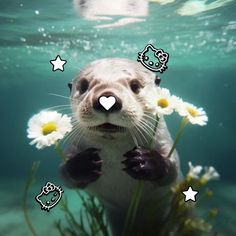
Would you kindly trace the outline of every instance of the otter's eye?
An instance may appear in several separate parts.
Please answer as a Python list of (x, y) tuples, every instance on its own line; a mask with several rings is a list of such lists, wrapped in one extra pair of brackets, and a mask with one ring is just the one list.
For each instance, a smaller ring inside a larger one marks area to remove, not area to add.
[(68, 83), (68, 87), (69, 87), (71, 93), (72, 87), (72, 83), (70, 83), (72, 82)]
[(89, 84), (87, 80), (85, 79), (84, 79), (80, 81), (77, 87), (77, 91), (78, 89), (81, 95), (82, 94), (86, 92), (89, 86)]
[(137, 94), (138, 94), (142, 86), (141, 85), (138, 80), (132, 80), (130, 83), (130, 87), (133, 92)]

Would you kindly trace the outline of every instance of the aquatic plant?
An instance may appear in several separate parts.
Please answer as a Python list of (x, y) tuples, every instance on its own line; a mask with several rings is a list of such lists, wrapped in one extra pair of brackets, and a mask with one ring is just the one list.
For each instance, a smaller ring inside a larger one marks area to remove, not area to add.
[[(144, 212), (145, 217), (144, 228), (142, 226), (142, 232), (135, 221), (135, 217), (138, 207), (137, 196), (139, 197), (140, 192), (143, 182), (139, 182), (140, 186), (138, 184), (136, 191), (136, 198), (132, 198), (130, 205), (133, 206), (128, 210), (129, 218), (130, 220), (125, 224), (123, 236), (158, 236), (167, 236), (171, 235), (176, 236), (185, 236), (194, 235), (198, 236), (205, 235), (218, 235), (214, 231), (210, 221), (218, 215), (218, 208), (213, 208), (207, 209), (206, 212), (205, 217), (200, 216), (198, 210), (204, 202), (212, 197), (214, 193), (206, 186), (210, 179), (206, 181), (202, 181), (209, 168), (205, 168), (205, 173), (197, 178), (192, 177), (193, 168), (199, 169), (200, 166), (193, 167), (191, 164), (191, 167), (185, 178), (180, 182), (176, 183), (163, 198), (163, 200), (168, 198), (170, 201), (170, 207), (168, 212), (161, 223), (156, 221), (157, 217), (157, 214), (162, 214), (159, 210), (164, 202), (158, 201), (151, 202), (145, 207)], [(77, 191), (78, 197), (78, 201), (81, 201), (83, 207), (79, 209), (79, 213), (73, 213), (69, 206), (68, 199), (63, 200), (61, 204), (61, 209), (64, 213), (64, 219), (54, 223), (61, 236), (76, 236), (80, 235), (89, 236), (107, 236), (111, 235), (108, 220), (106, 217), (104, 208), (101, 202), (93, 196)], [(201, 190), (199, 194), (197, 202), (184, 202), (183, 192), (189, 187), (187, 186), (191, 186), (195, 189)], [(66, 225), (61, 223), (66, 221)]]
[[(191, 177), (191, 176), (193, 170), (191, 168), (189, 172), (186, 176), (184, 180), (172, 187), (170, 191), (170, 195), (172, 195), (170, 210), (165, 220), (161, 230), (160, 236), (168, 235), (168, 232), (172, 232), (176, 235), (204, 235), (212, 232), (212, 225), (208, 222), (209, 218), (205, 219), (198, 216), (197, 212), (197, 208), (203, 201), (209, 199), (212, 195), (214, 193), (207, 188), (204, 188), (210, 179), (206, 180), (204, 176), (205, 174), (198, 178)], [(198, 202), (185, 202), (183, 197), (183, 193), (189, 186), (199, 191)], [(209, 209), (209, 213), (213, 219), (217, 214), (217, 210)]]
[(35, 180), (35, 176), (39, 167), (40, 162), (39, 161), (34, 161), (30, 170), (27, 178), (25, 187), (23, 197), (23, 211), (25, 220), (28, 227), (30, 231), (33, 236), (37, 236), (36, 232), (30, 220), (28, 212), (28, 207), (27, 200), (28, 192), (30, 188)]
[[(202, 201), (198, 201), (198, 204), (191, 202), (185, 202), (182, 193), (189, 185), (199, 190), (204, 188), (210, 180), (219, 178), (219, 175), (213, 167), (205, 167), (205, 172), (201, 177), (200, 174), (203, 169), (201, 166), (194, 166), (189, 162), (189, 171), (184, 179), (180, 182), (174, 185), (163, 199), (171, 198), (169, 211), (161, 225), (156, 222), (155, 220), (158, 210), (161, 206), (162, 202), (151, 202), (146, 208), (144, 214), (146, 216), (144, 232), (137, 231), (138, 228), (135, 221), (135, 217), (139, 206), (139, 201), (141, 197), (143, 181), (140, 181), (133, 198), (132, 199), (128, 213), (129, 216), (125, 226), (123, 236), (133, 235), (136, 236), (155, 235), (164, 236), (170, 235), (181, 236), (195, 235), (199, 236), (207, 234), (209, 235), (216, 235), (209, 221), (219, 213), (216, 207), (208, 210), (207, 220), (198, 216), (195, 210), (205, 198), (206, 200), (212, 197), (213, 193), (209, 188), (202, 190), (202, 196), (198, 196)], [(104, 206), (94, 196), (76, 191), (78, 196), (78, 202), (82, 202), (82, 208), (78, 209), (80, 213), (75, 215), (69, 207), (68, 198), (61, 199), (60, 207), (64, 214), (64, 219), (55, 222), (55, 226), (61, 236), (107, 236), (111, 235), (108, 219), (106, 218)], [(35, 162), (32, 166), (26, 184), (24, 199), (24, 214), (26, 222), (33, 236), (37, 236), (36, 232), (31, 223), (28, 215), (27, 206), (27, 193), (33, 182), (40, 162)]]
[(67, 225), (63, 227), (60, 220), (55, 222), (55, 226), (60, 234), (62, 236), (79, 236), (77, 235), (86, 236), (110, 236), (110, 231), (108, 221), (105, 215), (104, 207), (94, 196), (87, 194), (83, 194), (78, 191), (76, 191), (78, 195), (79, 199), (82, 203), (82, 207), (79, 212), (79, 217), (76, 217), (71, 211), (68, 203), (68, 199), (66, 198), (60, 202), (61, 209), (64, 213), (65, 218)]

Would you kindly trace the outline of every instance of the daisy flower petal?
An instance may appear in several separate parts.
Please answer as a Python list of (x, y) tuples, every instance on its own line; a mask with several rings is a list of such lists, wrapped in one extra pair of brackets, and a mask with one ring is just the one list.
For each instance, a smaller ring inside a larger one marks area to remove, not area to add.
[(147, 101), (152, 110), (154, 110), (157, 115), (170, 115), (174, 110), (176, 105), (179, 101), (179, 98), (171, 95), (169, 90), (165, 88), (161, 88), (159, 86), (157, 89), (153, 89), (147, 96)]
[(66, 134), (72, 130), (71, 117), (66, 116), (68, 115), (63, 115), (55, 111), (41, 111), (41, 112), (31, 117), (29, 121), (28, 122), (27, 137), (34, 140), (30, 141), (30, 145), (36, 145), (36, 148), (41, 149), (47, 146), (50, 146), (56, 143), (57, 141), (63, 139)]
[(219, 174), (215, 169), (215, 168), (211, 166), (209, 167), (205, 167), (205, 172), (203, 176), (202, 175), (202, 179), (204, 179), (206, 181), (212, 180), (216, 180), (219, 179), (220, 175)]
[(183, 103), (179, 105), (176, 109), (176, 110), (181, 116), (186, 117), (189, 121), (189, 122), (193, 124), (197, 124), (201, 126), (206, 125), (208, 120), (208, 118), (205, 111), (204, 112), (203, 108), (198, 108), (192, 104), (185, 102), (183, 102)]
[(203, 168), (203, 167), (199, 165), (195, 166), (193, 166), (191, 162), (188, 163), (189, 167), (189, 171), (187, 175), (189, 177), (194, 179), (198, 179), (201, 177), (199, 176)]

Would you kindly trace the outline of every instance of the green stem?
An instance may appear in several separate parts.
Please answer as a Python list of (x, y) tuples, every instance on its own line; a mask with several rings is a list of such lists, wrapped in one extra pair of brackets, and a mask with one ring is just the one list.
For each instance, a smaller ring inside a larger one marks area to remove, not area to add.
[(23, 198), (23, 211), (25, 220), (28, 227), (30, 231), (33, 236), (37, 236), (37, 234), (32, 224), (31, 223), (28, 212), (27, 201), (27, 197), (29, 189), (32, 184), (34, 180), (35, 175), (39, 166), (39, 163), (41, 162), (33, 162), (32, 167), (30, 171), (27, 179), (25, 188)]
[(180, 125), (179, 129), (176, 136), (175, 140), (171, 149), (167, 156), (167, 158), (171, 158), (170, 157), (175, 149), (183, 133), (184, 129), (188, 123), (189, 122), (187, 118), (183, 118)]
[(63, 151), (59, 141), (57, 143), (56, 141), (55, 148), (55, 149), (63, 161), (66, 162), (67, 160), (67, 158)]
[(137, 188), (136, 190), (133, 194), (129, 207), (127, 213), (125, 221), (124, 229), (123, 230), (123, 234), (121, 235), (125, 236), (128, 235), (128, 231), (130, 226), (129, 227), (130, 219), (132, 214), (134, 202), (135, 197), (137, 193)]
[(143, 189), (143, 181), (139, 181), (137, 186), (133, 194), (130, 205), (129, 204), (128, 212), (126, 217), (124, 229), (123, 234), (124, 236), (129, 235), (130, 235), (130, 230), (132, 230), (133, 225), (135, 221), (137, 211), (138, 207), (141, 197)]
[[(126, 217), (125, 224), (124, 228), (123, 235), (130, 235), (130, 230), (132, 230), (135, 220), (138, 208), (142, 195), (144, 185), (144, 181), (143, 180), (139, 180), (141, 181), (138, 181), (138, 184), (134, 193), (131, 200)], [(159, 118), (157, 114), (155, 125), (153, 131), (153, 139), (151, 140), (150, 147), (152, 147), (156, 132), (158, 127), (159, 119)]]
[(152, 134), (153, 139), (152, 138), (150, 146), (152, 149), (153, 143), (153, 141), (154, 141), (158, 126), (159, 122), (159, 118), (157, 114), (156, 116), (156, 120), (155, 125), (153, 131), (153, 136)]
[(136, 198), (134, 199), (133, 210), (133, 214), (131, 215), (130, 228), (132, 229), (134, 224), (138, 208), (141, 198), (143, 190), (144, 182), (145, 181), (139, 181), (136, 192)]

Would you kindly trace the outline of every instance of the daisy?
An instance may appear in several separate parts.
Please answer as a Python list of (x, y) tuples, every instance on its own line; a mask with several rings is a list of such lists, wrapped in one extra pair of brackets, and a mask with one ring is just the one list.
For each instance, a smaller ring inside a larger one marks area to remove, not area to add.
[(207, 167), (203, 168), (205, 169), (205, 172), (203, 176), (202, 177), (203, 180), (207, 182), (210, 180), (215, 180), (219, 179), (220, 175), (219, 174), (215, 169), (214, 167), (210, 166), (211, 167)]
[(189, 177), (194, 179), (198, 179), (201, 177), (199, 176), (203, 168), (203, 167), (199, 165), (195, 166), (193, 166), (191, 162), (188, 163), (189, 167), (189, 171), (187, 175)]
[(34, 140), (30, 141), (30, 145), (36, 144), (36, 148), (41, 149), (47, 146), (50, 146), (54, 144), (59, 140), (63, 138), (66, 134), (72, 130), (71, 117), (66, 116), (68, 115), (63, 115), (55, 111), (41, 111), (41, 112), (37, 114), (30, 118), (28, 122), (27, 137)]
[(180, 102), (178, 106), (176, 106), (176, 111), (182, 116), (186, 117), (190, 123), (191, 122), (193, 124), (197, 124), (201, 126), (206, 125), (208, 118), (205, 111), (204, 112), (203, 108), (198, 108), (195, 106), (191, 104), (186, 102), (182, 102), (182, 105)]
[(148, 102), (152, 109), (154, 109), (157, 114), (160, 115), (170, 115), (174, 110), (180, 99), (178, 97), (174, 96), (171, 95), (169, 90), (165, 88), (158, 88), (156, 89), (149, 94), (151, 94), (148, 98)]

